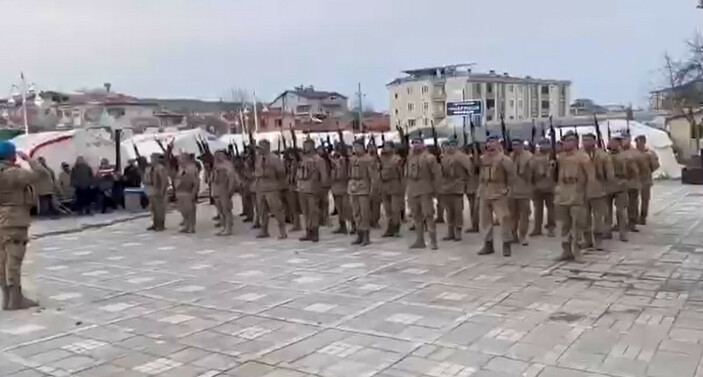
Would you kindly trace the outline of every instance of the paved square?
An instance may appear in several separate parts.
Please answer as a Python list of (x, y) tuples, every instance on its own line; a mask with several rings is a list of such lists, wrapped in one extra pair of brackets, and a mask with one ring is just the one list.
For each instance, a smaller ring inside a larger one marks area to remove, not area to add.
[(201, 205), (197, 234), (185, 236), (175, 232), (179, 218), (176, 213), (169, 214), (166, 233), (145, 233), (148, 219), (114, 215), (102, 219), (111, 224), (101, 227), (99, 216), (84, 220), (41, 221), (35, 224), (24, 271), (26, 288), (45, 305), (40, 311), (0, 312), (0, 376), (44, 376), (343, 377), (502, 377), (703, 377), (703, 192), (703, 188), (666, 182), (655, 184), (649, 223), (627, 243), (607, 242), (608, 252), (587, 252), (584, 264), (553, 263), (559, 240), (535, 237), (527, 247), (515, 247), (513, 257), (474, 255), (480, 244), (479, 235), (467, 234), (462, 243), (440, 242), (440, 251), (408, 250), (411, 238), (406, 225), (403, 238), (381, 239), (374, 230), (369, 248), (350, 247), (351, 237), (332, 237), (330, 228), (323, 228), (320, 244), (299, 243), (294, 233), (289, 240), (257, 240), (246, 224), (236, 223), (237, 237), (217, 238), (209, 220), (213, 208)]

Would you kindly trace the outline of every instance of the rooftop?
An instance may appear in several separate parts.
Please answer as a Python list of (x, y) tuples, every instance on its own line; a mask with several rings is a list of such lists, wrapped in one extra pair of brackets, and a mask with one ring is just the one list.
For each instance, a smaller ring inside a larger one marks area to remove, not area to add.
[(276, 102), (281, 97), (290, 93), (309, 99), (323, 99), (329, 97), (336, 96), (347, 100), (347, 96), (335, 91), (324, 91), (316, 90), (313, 85), (307, 86), (301, 86), (303, 85), (295, 87), (293, 90), (286, 90), (275, 98), (272, 103)]
[(459, 64), (413, 69), (403, 71), (407, 76), (395, 79), (386, 85), (389, 86), (396, 85), (407, 82), (430, 79), (442, 79), (448, 77), (466, 77), (468, 81), (476, 80), (479, 81), (486, 81), (512, 83), (556, 84), (571, 84), (570, 80), (545, 79), (535, 78), (529, 75), (523, 77), (511, 75), (507, 72), (500, 73), (490, 69), (488, 73), (480, 72), (474, 72), (472, 68), (475, 64), (473, 63), (465, 63)]

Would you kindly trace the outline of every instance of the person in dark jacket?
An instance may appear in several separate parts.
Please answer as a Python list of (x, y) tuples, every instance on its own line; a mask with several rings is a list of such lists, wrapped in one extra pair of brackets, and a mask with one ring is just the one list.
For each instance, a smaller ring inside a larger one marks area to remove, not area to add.
[(76, 212), (80, 215), (89, 215), (93, 212), (91, 211), (92, 199), (92, 192), (94, 184), (94, 175), (92, 170), (83, 157), (79, 155), (71, 171), (71, 184), (75, 191), (76, 203), (75, 201)]

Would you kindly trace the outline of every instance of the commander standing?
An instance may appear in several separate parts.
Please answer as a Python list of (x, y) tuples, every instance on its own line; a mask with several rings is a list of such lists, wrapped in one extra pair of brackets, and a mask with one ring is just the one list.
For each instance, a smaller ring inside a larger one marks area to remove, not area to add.
[(17, 154), (14, 144), (6, 141), (0, 143), (0, 286), (3, 297), (2, 310), (21, 310), (37, 306), (36, 302), (24, 297), (21, 287), (21, 269), (26, 250), (28, 239), (28, 230), (31, 222), (30, 209), (35, 205), (35, 196), (32, 186), (39, 178), (38, 170), (42, 169), (39, 163), (28, 159), (26, 155), (20, 155), (29, 163), (32, 170), (28, 171), (15, 164)]

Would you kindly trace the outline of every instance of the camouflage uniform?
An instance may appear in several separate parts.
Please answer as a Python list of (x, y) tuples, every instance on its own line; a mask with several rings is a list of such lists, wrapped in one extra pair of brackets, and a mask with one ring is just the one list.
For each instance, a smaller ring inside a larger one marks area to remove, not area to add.
[(388, 237), (396, 236), (400, 233), (401, 215), (405, 206), (404, 198), (403, 179), (403, 170), (401, 157), (394, 153), (384, 151), (381, 155), (380, 159), (381, 163), (380, 174), (380, 188), (384, 211), (387, 221), (387, 228), (383, 236)]
[[(594, 179), (594, 169), (589, 157), (583, 152), (575, 149), (570, 151), (563, 150), (558, 156), (558, 181), (555, 191), (555, 204), (557, 208), (557, 216), (561, 224), (562, 253), (558, 260), (562, 261), (571, 260), (580, 261), (581, 256), (579, 242), (584, 230), (587, 185)], [(571, 137), (570, 132), (564, 137)]]
[[(278, 222), (279, 230), (279, 239), (284, 239), (287, 237), (285, 221), (285, 214), (280, 193), (281, 187), (286, 180), (284, 166), (280, 158), (269, 151), (266, 147), (262, 147), (260, 152), (256, 156), (254, 175), (255, 183), (255, 190), (257, 198), (257, 207), (260, 212), (260, 217), (261, 233), (256, 237), (261, 238), (269, 237), (268, 226), (271, 212)], [(264, 141), (259, 143), (268, 145), (268, 142)]]
[(587, 200), (586, 217), (584, 237), (585, 241), (584, 247), (590, 247), (594, 246), (597, 250), (602, 250), (602, 240), (609, 231), (607, 224), (608, 204), (607, 188), (614, 179), (614, 172), (612, 162), (609, 156), (604, 150), (596, 149), (584, 151), (589, 157), (594, 169), (595, 179), (589, 181), (586, 194)]
[(515, 179), (510, 187), (508, 205), (511, 213), (512, 227), (512, 240), (523, 245), (527, 245), (526, 237), (529, 225), (530, 208), (530, 200), (532, 196), (532, 153), (526, 150), (512, 152), (511, 156), (516, 172)]
[[(541, 236), (544, 223), (544, 213), (546, 207), (547, 217), (546, 228), (549, 236), (553, 238), (556, 224), (555, 220), (554, 201), (555, 175), (555, 165), (551, 160), (550, 154), (549, 150), (544, 149), (532, 157), (532, 179), (533, 193), (532, 200), (535, 211), (534, 220), (534, 228), (529, 236)], [(544, 142), (541, 145), (547, 146)]]
[[(312, 149), (312, 152), (305, 153), (298, 165), (297, 174), (297, 190), (299, 194), (300, 204), (305, 221), (306, 235), (299, 240), (303, 241), (308, 241), (319, 242), (320, 212), (320, 192), (327, 184), (328, 179), (326, 162)], [(314, 144), (313, 140), (306, 140), (306, 144)]]
[(337, 210), (339, 226), (333, 233), (338, 234), (347, 234), (348, 230), (347, 223), (352, 221), (351, 207), (348, 193), (349, 171), (349, 162), (348, 157), (337, 155), (331, 160), (332, 164), (331, 175), (330, 179), (332, 183), (331, 190), (333, 197), (334, 205)]
[(638, 223), (644, 225), (648, 216), (649, 204), (651, 196), (651, 188), (653, 185), (652, 173), (660, 167), (659, 159), (654, 151), (647, 149), (642, 149), (644, 150), (636, 149), (639, 153), (638, 166), (640, 173), (641, 186), (640, 193), (640, 207)]
[(348, 184), (348, 193), (350, 198), (352, 211), (357, 230), (357, 237), (353, 244), (365, 246), (370, 243), (369, 237), (372, 218), (370, 198), (378, 184), (377, 174), (378, 176), (377, 163), (374, 158), (367, 154), (361, 155), (354, 154), (350, 159), (349, 163), (350, 167), (350, 174)]
[(178, 208), (183, 218), (183, 226), (182, 233), (194, 233), (196, 221), (196, 207), (198, 196), (200, 189), (200, 179), (197, 168), (191, 161), (179, 163), (179, 169), (175, 177), (175, 189)]
[(162, 231), (165, 229), (165, 223), (167, 200), (167, 193), (169, 182), (168, 173), (166, 167), (161, 163), (158, 154), (152, 157), (152, 162), (145, 171), (143, 180), (149, 200), (152, 219), (152, 226), (147, 230)]
[(216, 235), (224, 236), (231, 235), (233, 231), (232, 196), (236, 190), (238, 184), (232, 163), (224, 158), (220, 161), (216, 162), (213, 168), (212, 184), (212, 192), (222, 226), (222, 230)]
[(480, 211), (481, 227), (483, 232), (484, 244), (483, 248), (479, 251), (479, 255), (494, 254), (493, 230), (494, 226), (494, 214), (499, 220), (503, 244), (503, 255), (511, 256), (510, 244), (512, 240), (512, 234), (510, 214), (508, 206), (508, 200), (509, 188), (515, 178), (515, 168), (511, 159), (498, 150), (481, 155), (481, 167), (479, 181), (478, 195), (480, 199)]
[(640, 167), (638, 162), (640, 153), (638, 151), (630, 146), (630, 139), (626, 137), (623, 141), (623, 151), (621, 152), (627, 163), (628, 177), (627, 189), (628, 197), (628, 229), (634, 232), (638, 231), (636, 226), (639, 222), (639, 215), (638, 211), (639, 207), (639, 196), (642, 180), (640, 172)]
[(441, 179), (441, 168), (437, 161), (435, 156), (425, 150), (421, 152), (414, 151), (409, 155), (406, 168), (407, 186), (406, 190), (410, 208), (414, 222), (416, 235), (416, 240), (410, 248), (425, 248), (424, 233), (425, 229), (429, 230), (431, 245), (431, 249), (437, 249), (436, 230), (436, 226), (434, 216), (434, 209), (433, 196), (438, 195), (440, 191)]
[(464, 191), (469, 204), (471, 223), (471, 228), (467, 229), (466, 233), (475, 233), (479, 232), (480, 219), (479, 202), (477, 195), (478, 185), (479, 187), (478, 174), (479, 167), (474, 157), (472, 155), (468, 155), (472, 165), (472, 170), (466, 179)]
[(613, 227), (613, 209), (614, 207), (619, 233), (619, 239), (624, 242), (628, 242), (628, 230), (627, 225), (628, 219), (627, 215), (628, 195), (627, 189), (628, 181), (628, 163), (619, 146), (615, 149), (611, 149), (609, 152), (614, 175), (608, 186), (608, 213), (606, 219), (606, 239), (612, 238), (611, 234)]
[(38, 173), (42, 168), (39, 163), (31, 160), (29, 162), (32, 170), (28, 171), (7, 160), (0, 160), (0, 286), (3, 296), (2, 310), (17, 310), (37, 306), (35, 302), (24, 297), (21, 287), (21, 270), (29, 238), (28, 231), (31, 222), (30, 211), (36, 202), (36, 197), (32, 186), (38, 181), (39, 177)]
[(473, 164), (468, 156), (463, 153), (456, 150), (454, 141), (447, 143), (448, 147), (442, 155), (441, 164), (442, 177), (441, 192), (441, 200), (446, 211), (447, 235), (443, 240), (453, 240), (460, 241), (462, 237), (465, 183), (474, 170)]

